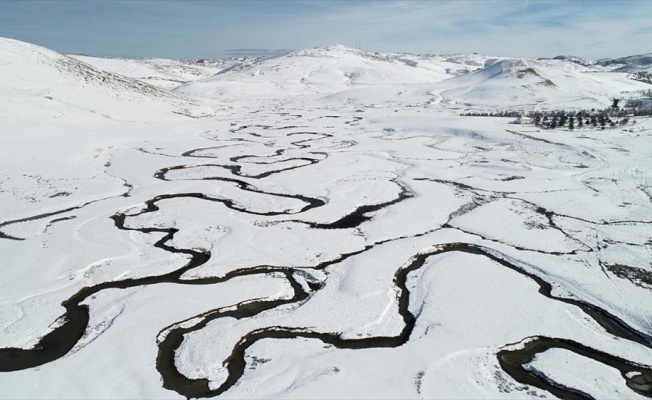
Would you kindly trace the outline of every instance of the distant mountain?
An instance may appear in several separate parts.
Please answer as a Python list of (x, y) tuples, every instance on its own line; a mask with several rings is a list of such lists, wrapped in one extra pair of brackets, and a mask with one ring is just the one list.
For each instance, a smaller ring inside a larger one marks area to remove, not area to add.
[(311, 49), (301, 50), (282, 56), (260, 60), (225, 70), (213, 77), (184, 84), (176, 90), (186, 94), (219, 98), (231, 98), (240, 96), (276, 96), (291, 93), (319, 93), (357, 102), (378, 105), (383, 103), (382, 92), (370, 88), (374, 86), (387, 85), (405, 85), (416, 103), (440, 104), (447, 107), (462, 108), (502, 108), (509, 107), (544, 108), (603, 108), (609, 106), (614, 98), (620, 98), (630, 93), (648, 88), (643, 82), (633, 80), (627, 73), (614, 73), (604, 66), (591, 61), (571, 56), (560, 56), (553, 59), (528, 60), (517, 58), (491, 58), (480, 55), (416, 55), (396, 53), (387, 54), (367, 52), (342, 46), (327, 46)]
[(560, 55), (551, 59), (547, 58), (542, 58), (538, 60), (557, 60), (570, 62), (587, 67), (592, 68), (598, 71), (623, 72), (629, 73), (644, 72), (652, 73), (652, 53), (637, 55), (618, 58), (607, 58), (596, 60), (589, 60), (570, 55)]
[[(552, 60), (558, 60), (571, 62), (582, 66), (589, 67), (593, 66), (597, 63), (595, 61), (589, 60), (574, 56), (570, 55), (558, 55), (560, 56), (553, 57)], [(547, 60), (546, 58), (542, 58), (538, 60)]]
[(424, 84), (437, 82), (467, 73), (483, 66), (486, 56), (421, 56), (397, 53), (388, 54), (369, 52), (338, 45), (296, 51), (282, 56), (256, 60), (247, 64), (242, 63), (222, 71), (213, 77), (178, 87), (179, 92), (198, 95), (218, 97), (245, 93), (253, 95), (267, 95), (275, 93), (335, 93), (355, 86), (370, 85)]
[(627, 72), (631, 73), (638, 72), (648, 72), (652, 73), (652, 53), (646, 53), (648, 54), (637, 55), (612, 59), (601, 59), (596, 61), (596, 64), (606, 67), (613, 71), (620, 72)]
[[(652, 54), (594, 61), (567, 55), (547, 59), (493, 58), (479, 54), (423, 55), (369, 52), (338, 45), (299, 50), (281, 56), (216, 60), (183, 61), (158, 59), (113, 59), (77, 55), (68, 57), (40, 47), (8, 39), (0, 39), (0, 67), (6, 80), (0, 84), (37, 90), (39, 96), (95, 110), (104, 110), (111, 104), (111, 111), (102, 114), (134, 114), (142, 118), (146, 109), (166, 110), (195, 116), (204, 114), (199, 98), (215, 98), (227, 101), (255, 96), (271, 98), (296, 94), (318, 94), (377, 104), (383, 103), (381, 91), (371, 88), (384, 86), (413, 97), (415, 104), (420, 102), (454, 108), (500, 108), (517, 106), (531, 108), (600, 108), (608, 106), (614, 98), (628, 97), (628, 93), (649, 89), (650, 79), (646, 72), (652, 68)], [(138, 108), (126, 106), (130, 103), (139, 104)]]

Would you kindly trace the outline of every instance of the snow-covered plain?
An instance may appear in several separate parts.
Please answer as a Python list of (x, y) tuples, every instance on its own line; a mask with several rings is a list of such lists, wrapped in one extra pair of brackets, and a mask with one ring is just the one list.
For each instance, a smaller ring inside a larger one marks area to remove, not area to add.
[(368, 53), (339, 46), (303, 50), (276, 58), (201, 65), (169, 60), (119, 60), (63, 55), (25, 43), (0, 38), (0, 251), (4, 273), (0, 285), (0, 385), (2, 398), (171, 398), (220, 396), (230, 398), (639, 398), (652, 396), (652, 121), (642, 118), (625, 129), (540, 131), (499, 118), (460, 117), (460, 111), (515, 108), (540, 109), (607, 107), (613, 98), (633, 97), (650, 86), (596, 65), (580, 65), (568, 60), (527, 60), (479, 56), (425, 56)]

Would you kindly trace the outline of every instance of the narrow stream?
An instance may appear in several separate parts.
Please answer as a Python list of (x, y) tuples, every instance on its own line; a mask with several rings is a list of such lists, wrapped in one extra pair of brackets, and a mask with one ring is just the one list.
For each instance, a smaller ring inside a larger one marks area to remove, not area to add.
[[(116, 214), (112, 218), (117, 229), (150, 233), (159, 232), (165, 235), (153, 245), (168, 252), (190, 255), (191, 259), (184, 267), (162, 275), (108, 282), (84, 288), (62, 303), (66, 311), (63, 315), (63, 323), (43, 337), (33, 349), (11, 348), (0, 348), (0, 371), (13, 371), (31, 368), (53, 361), (66, 355), (80, 339), (88, 326), (89, 318), (88, 306), (79, 304), (92, 295), (102, 290), (117, 288), (121, 289), (163, 283), (188, 284), (193, 281), (180, 279), (184, 273), (207, 262), (212, 255), (208, 252), (201, 252), (188, 249), (178, 249), (167, 244), (179, 230), (172, 228), (130, 228), (125, 226), (125, 218), (158, 211), (157, 203), (164, 200), (183, 198), (195, 198), (222, 203), (228, 208), (242, 212), (258, 215), (277, 215), (288, 214), (283, 212), (254, 212), (237, 206), (228, 199), (213, 198), (202, 193), (185, 193), (160, 195), (146, 202), (143, 210), (134, 214)], [(307, 205), (298, 212), (325, 205), (324, 201), (299, 195), (289, 195), (264, 192), (242, 181), (224, 178), (224, 180), (235, 183), (243, 190), (275, 196), (287, 197), (305, 201)], [(204, 284), (221, 282), (234, 277), (253, 274), (265, 274), (279, 271), (279, 269), (270, 267), (238, 270), (221, 278), (199, 280)], [(341, 220), (362, 222), (370, 219), (362, 214), (369, 212), (368, 208), (361, 207), (331, 224), (335, 227)], [(285, 300), (277, 304), (276, 301), (264, 301), (259, 304), (247, 305), (246, 310), (256, 309), (261, 311), (289, 302)], [(291, 285), (297, 289), (297, 284), (288, 271), (286, 275)], [(397, 203), (398, 199), (373, 208), (374, 210)], [(297, 292), (295, 301), (299, 301), (305, 294)], [(247, 311), (242, 317), (248, 316), (251, 311)], [(241, 312), (239, 307), (235, 315)], [(352, 227), (357, 225), (349, 223)]]
[[(649, 336), (636, 330), (608, 312), (596, 306), (580, 301), (556, 297), (551, 294), (552, 287), (549, 283), (501, 257), (497, 251), (466, 243), (451, 243), (442, 245), (430, 252), (416, 255), (408, 265), (395, 273), (394, 284), (401, 290), (398, 302), (399, 312), (406, 324), (398, 336), (381, 336), (358, 339), (344, 339), (334, 333), (315, 332), (295, 327), (269, 327), (250, 332), (237, 343), (230, 356), (225, 361), (229, 377), (216, 389), (210, 390), (207, 379), (192, 380), (179, 373), (174, 364), (175, 352), (182, 343), (184, 335), (203, 328), (210, 321), (227, 315), (217, 313), (194, 327), (174, 329), (159, 346), (159, 357), (157, 367), (163, 378), (165, 387), (188, 397), (212, 397), (228, 391), (243, 375), (246, 367), (245, 353), (247, 349), (260, 339), (272, 339), (313, 338), (341, 349), (362, 349), (386, 347), (394, 348), (402, 345), (408, 341), (417, 320), (409, 310), (410, 293), (406, 286), (408, 275), (422, 267), (430, 257), (451, 252), (459, 252), (483, 256), (533, 280), (539, 285), (539, 293), (548, 298), (578, 307), (602, 326), (611, 334), (652, 348), (652, 342)], [(629, 387), (637, 393), (652, 398), (652, 370), (650, 366), (637, 364), (566, 339), (537, 338), (520, 350), (501, 350), (497, 356), (502, 369), (518, 382), (546, 390), (562, 398), (591, 398), (587, 394), (552, 382), (524, 367), (538, 353), (554, 348), (564, 348), (619, 370)], [(248, 311), (257, 313), (269, 309), (269, 302), (258, 302)], [(301, 301), (307, 297), (307, 293), (295, 287), (295, 301)], [(239, 310), (229, 316), (238, 318)], [(628, 374), (634, 373), (635, 377), (629, 378)]]

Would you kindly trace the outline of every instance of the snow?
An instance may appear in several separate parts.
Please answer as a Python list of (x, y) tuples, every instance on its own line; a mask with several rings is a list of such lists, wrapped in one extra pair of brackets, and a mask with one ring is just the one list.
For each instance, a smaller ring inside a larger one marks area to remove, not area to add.
[(533, 369), (566, 386), (576, 388), (596, 398), (623, 399), (643, 399), (646, 398), (628, 389), (620, 377), (619, 371), (566, 350), (552, 349), (536, 357), (529, 365)]
[(578, 109), (605, 108), (610, 105), (613, 98), (619, 98), (628, 93), (632, 94), (648, 88), (647, 84), (628, 79), (627, 73), (605, 73), (569, 62), (561, 63), (557, 60), (547, 60), (503, 59), (495, 62), (480, 70), (442, 82), (437, 88), (445, 101), (454, 101), (462, 104), (466, 107), (492, 109), (500, 108), (555, 109)]
[(227, 72), (202, 81), (192, 82), (179, 87), (177, 91), (188, 94), (220, 98), (224, 96), (267, 96), (290, 92), (295, 94), (316, 93), (331, 93), (341, 91), (352, 85), (374, 85), (380, 82), (388, 82), (392, 84), (417, 84), (437, 82), (453, 76), (444, 69), (435, 69), (426, 64), (417, 63), (412, 67), (406, 68), (406, 64), (395, 57), (378, 55), (340, 46), (329, 46), (322, 48), (296, 51), (287, 55), (261, 61), (246, 68)]
[[(625, 129), (550, 131), (510, 124), (510, 118), (460, 117), (462, 110), (591, 108), (609, 106), (612, 96), (635, 96), (646, 85), (590, 62), (579, 64), (574, 59), (532, 60), (476, 55), (379, 54), (338, 46), (301, 50), (275, 58), (205, 62), (113, 59), (60, 55), (45, 48), (0, 38), (0, 240), (4, 277), (0, 284), (0, 398), (177, 398), (213, 395), (230, 398), (555, 398), (544, 389), (521, 382), (501, 367), (499, 352), (520, 350), (540, 336), (570, 341), (633, 363), (641, 370), (650, 370), (652, 325), (652, 178), (651, 174), (652, 122), (644, 117)], [(595, 359), (552, 346), (525, 363), (524, 368), (559, 384), (603, 398), (636, 398), (620, 372)], [(11, 371), (6, 348), (35, 349), (43, 337), (71, 324), (70, 303), (76, 299), (89, 316), (82, 335), (63, 356), (32, 368)], [(600, 323), (587, 310), (602, 310), (607, 326), (621, 324), (640, 334), (637, 341)], [(185, 392), (196, 385), (205, 385), (204, 392)], [(174, 348), (167, 341), (180, 334)]]
[(225, 69), (238, 64), (239, 60), (216, 60), (212, 62), (185, 61), (162, 59), (129, 59), (92, 57), (83, 55), (70, 55), (70, 57), (91, 65), (98, 69), (135, 79), (161, 88), (172, 89), (184, 83), (212, 76)]

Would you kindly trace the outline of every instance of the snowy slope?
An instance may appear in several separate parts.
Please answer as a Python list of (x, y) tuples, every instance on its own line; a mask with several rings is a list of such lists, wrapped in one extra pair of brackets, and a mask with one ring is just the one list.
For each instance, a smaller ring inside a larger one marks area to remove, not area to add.
[(134, 134), (138, 134), (137, 144), (149, 135), (145, 125), (188, 120), (221, 112), (225, 107), (212, 102), (189, 98), (122, 76), (102, 71), (82, 62), (41, 47), (9, 39), (0, 39), (0, 105), (3, 159), (3, 165), (0, 171), (0, 198), (3, 203), (0, 214), (4, 220), (13, 220), (76, 206), (105, 197), (125, 193), (124, 181), (104, 172), (110, 164), (111, 149), (134, 141)]
[(596, 72), (594, 69), (571, 62), (556, 60), (544, 60), (504, 59), (491, 64), (470, 74), (454, 78), (441, 83), (437, 87), (445, 101), (456, 103), (463, 107), (478, 108), (520, 107), (532, 109), (575, 108), (605, 108), (611, 104), (611, 99), (632, 96), (637, 91), (646, 89), (648, 85), (628, 79), (625, 73)]
[(466, 54), (432, 55), (428, 54), (422, 55), (418, 55), (402, 53), (393, 53), (388, 55), (398, 61), (413, 67), (443, 72), (452, 76), (463, 75), (484, 67), (487, 61), (496, 58), (478, 54), (464, 55)]
[(182, 85), (176, 91), (194, 96), (226, 99), (243, 98), (249, 96), (273, 98), (290, 94), (304, 94), (319, 93), (337, 101), (344, 101), (366, 106), (392, 103), (385, 96), (390, 93), (391, 99), (399, 95), (415, 104), (438, 104), (457, 109), (478, 109), (508, 107), (517, 107), (544, 109), (567, 108), (604, 108), (610, 105), (613, 98), (635, 97), (637, 92), (648, 88), (647, 84), (633, 80), (625, 72), (610, 72), (604, 67), (589, 61), (568, 57), (546, 60), (532, 60), (508, 58), (491, 58), (480, 55), (423, 55), (370, 53), (341, 46), (330, 46), (297, 51), (284, 56), (267, 59), (224, 71), (212, 77)]
[(83, 55), (70, 55), (70, 57), (91, 65), (98, 69), (131, 78), (166, 89), (172, 89), (184, 83), (212, 76), (223, 70), (232, 68), (249, 61), (245, 59), (226, 59), (190, 61), (161, 59), (133, 59), (111, 58), (94, 57)]
[(597, 64), (618, 72), (645, 72), (652, 73), (652, 53), (646, 53), (648, 54), (637, 55), (613, 59), (601, 59), (596, 61)]
[(438, 65), (432, 61), (401, 56), (372, 53), (337, 45), (296, 51), (287, 55), (264, 60), (247, 67), (219, 74), (214, 77), (179, 87), (178, 92), (203, 96), (219, 97), (225, 95), (241, 95), (245, 93), (250, 95), (293, 93), (332, 93), (348, 89), (352, 86), (378, 85), (419, 84), (437, 82), (455, 76), (456, 69), (452, 72), (453, 65), (461, 65), (449, 62), (443, 65)]
[(601, 67), (595, 61), (586, 59), (579, 57), (571, 55), (559, 55), (551, 59), (547, 58), (542, 58), (538, 60), (555, 60), (571, 62), (585, 67), (597, 68)]
[(543, 58), (538, 60), (558, 60), (570, 62), (597, 70), (598, 71), (623, 72), (631, 73), (640, 72), (652, 72), (652, 53), (645, 54), (617, 58), (606, 58), (595, 60), (590, 60), (570, 55), (562, 55), (549, 59)]
[(0, 38), (0, 89), (5, 94), (3, 101), (10, 97), (14, 102), (23, 99), (30, 102), (37, 101), (48, 104), (48, 109), (73, 108), (102, 115), (110, 118), (143, 120), (151, 117), (162, 109), (172, 112), (185, 113), (195, 116), (213, 112), (210, 107), (202, 106), (200, 101), (181, 96), (139, 81), (96, 69), (88, 64), (41, 47), (10, 39)]

